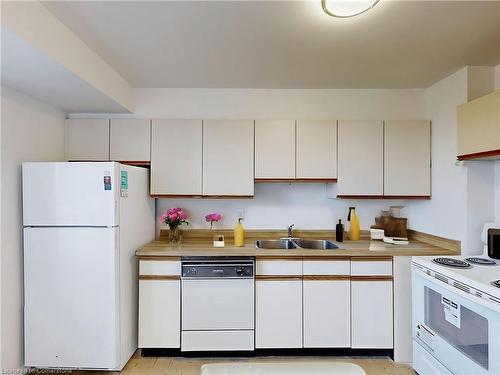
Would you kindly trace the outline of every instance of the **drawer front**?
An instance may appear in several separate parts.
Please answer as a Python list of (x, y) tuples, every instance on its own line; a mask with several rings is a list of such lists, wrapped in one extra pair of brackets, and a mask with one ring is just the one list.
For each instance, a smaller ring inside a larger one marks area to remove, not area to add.
[(254, 330), (247, 330), (245, 331), (183, 331), (181, 349), (183, 351), (250, 351), (254, 350)]
[(356, 258), (352, 258), (351, 263), (351, 276), (390, 276), (393, 274), (392, 263), (392, 259), (382, 260), (366, 260), (365, 258), (361, 258), (357, 261)]
[(303, 261), (303, 274), (306, 275), (350, 275), (350, 260), (338, 260), (340, 261), (332, 260), (328, 260), (326, 261)]
[(139, 276), (145, 276), (149, 275), (154, 276), (180, 276), (181, 272), (181, 265), (180, 261), (154, 260), (142, 260), (142, 258), (139, 262)]
[(256, 275), (293, 275), (302, 276), (302, 260), (268, 260), (264, 261), (256, 261)]

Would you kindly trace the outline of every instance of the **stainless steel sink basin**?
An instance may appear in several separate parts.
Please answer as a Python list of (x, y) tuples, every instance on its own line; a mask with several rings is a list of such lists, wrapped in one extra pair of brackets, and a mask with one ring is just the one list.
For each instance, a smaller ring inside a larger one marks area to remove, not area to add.
[(288, 239), (280, 239), (278, 240), (260, 240), (256, 241), (256, 248), (259, 249), (295, 249), (296, 247), (292, 241)]
[(307, 249), (322, 250), (326, 250), (341, 249), (338, 245), (332, 242), (327, 240), (305, 239), (297, 238), (292, 239), (284, 239), (260, 240), (256, 241), (256, 248), (259, 249)]
[(340, 249), (340, 247), (336, 244), (330, 241), (326, 240), (304, 239), (298, 239), (293, 241), (296, 246), (300, 248), (307, 249), (327, 250), (336, 249)]

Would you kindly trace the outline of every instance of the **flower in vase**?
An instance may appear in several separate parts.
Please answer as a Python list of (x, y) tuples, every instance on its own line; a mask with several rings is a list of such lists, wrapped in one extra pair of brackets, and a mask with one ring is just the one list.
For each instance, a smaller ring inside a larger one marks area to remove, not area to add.
[(205, 216), (206, 222), (210, 222), (210, 230), (214, 229), (213, 228), (214, 223), (218, 222), (222, 219), (222, 215), (218, 213), (210, 213)]
[(166, 210), (160, 217), (159, 221), (168, 225), (171, 230), (172, 230), (183, 224), (189, 225), (188, 220), (187, 222), (188, 217), (187, 213), (181, 208), (172, 208)]

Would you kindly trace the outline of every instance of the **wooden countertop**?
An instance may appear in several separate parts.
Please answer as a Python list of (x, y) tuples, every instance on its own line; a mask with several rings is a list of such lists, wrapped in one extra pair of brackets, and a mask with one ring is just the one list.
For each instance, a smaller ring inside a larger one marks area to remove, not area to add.
[[(415, 256), (438, 255), (457, 255), (461, 252), (459, 250), (432, 245), (428, 243), (415, 240), (410, 240), (410, 245), (393, 245), (384, 243), (380, 241), (361, 240), (359, 241), (345, 241), (338, 244), (345, 249), (327, 250), (291, 249), (292, 250), (270, 249), (256, 249), (254, 239), (247, 241), (243, 247), (234, 247), (232, 240), (226, 240), (226, 247), (222, 248), (214, 248), (209, 239), (187, 240), (178, 245), (171, 245), (165, 240), (157, 240), (149, 243), (137, 250), (136, 255), (140, 257), (168, 257), (191, 256), (253, 256), (258, 258), (275, 257), (281, 257), (285, 258), (292, 257), (316, 257), (320, 258), (341, 256), (345, 257), (368, 256)], [(328, 239), (324, 237), (321, 239)]]

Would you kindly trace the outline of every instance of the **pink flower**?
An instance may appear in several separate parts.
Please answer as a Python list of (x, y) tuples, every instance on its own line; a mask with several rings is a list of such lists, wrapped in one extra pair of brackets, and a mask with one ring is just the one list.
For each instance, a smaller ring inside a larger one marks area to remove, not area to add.
[(180, 208), (172, 208), (167, 210), (160, 215), (159, 221), (168, 225), (171, 229), (179, 226), (184, 223), (189, 225), (187, 220), (188, 216), (184, 210)]
[(205, 216), (206, 222), (210, 222), (210, 229), (214, 228), (213, 227), (213, 224), (221, 220), (222, 219), (222, 215), (218, 213), (210, 213), (212, 214), (208, 214)]

